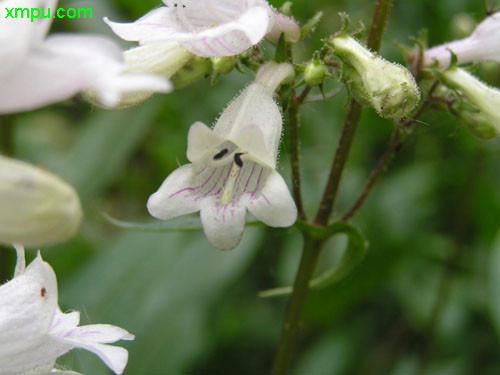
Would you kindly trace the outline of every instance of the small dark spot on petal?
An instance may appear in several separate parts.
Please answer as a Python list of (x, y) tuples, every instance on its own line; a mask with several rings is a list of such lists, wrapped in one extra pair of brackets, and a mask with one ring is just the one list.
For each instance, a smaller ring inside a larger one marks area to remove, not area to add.
[(241, 159), (241, 155), (243, 155), (243, 153), (236, 153), (234, 156), (234, 160), (237, 166), (241, 168), (243, 165), (243, 161)]
[(46, 295), (46, 288), (44, 287), (42, 287), (40, 292), (41, 296), (41, 297), (45, 297)]
[(228, 149), (226, 148), (222, 150), (213, 157), (214, 160), (218, 160), (225, 156), (228, 152)]

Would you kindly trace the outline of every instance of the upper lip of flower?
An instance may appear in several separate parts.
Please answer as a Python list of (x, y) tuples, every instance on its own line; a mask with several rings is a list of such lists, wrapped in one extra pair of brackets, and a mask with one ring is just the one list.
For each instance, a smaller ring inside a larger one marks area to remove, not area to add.
[(142, 44), (170, 41), (177, 41), (185, 48), (194, 54), (205, 57), (230, 56), (239, 54), (261, 41), (273, 26), (273, 13), (269, 5), (264, 1), (241, 2), (241, 0), (226, 0), (222, 5), (210, 0), (199, 1), (194, 6), (192, 2), (182, 1), (164, 1), (167, 6), (153, 10), (135, 22), (131, 23), (120, 23), (112, 22), (105, 18), (104, 20), (123, 40), (138, 41)]

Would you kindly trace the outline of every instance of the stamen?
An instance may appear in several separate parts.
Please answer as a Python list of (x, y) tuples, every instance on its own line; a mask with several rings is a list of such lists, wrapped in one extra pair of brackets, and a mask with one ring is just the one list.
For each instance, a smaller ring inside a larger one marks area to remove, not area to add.
[(241, 168), (243, 166), (243, 162), (241, 158), (241, 155), (243, 155), (243, 153), (235, 153), (234, 158), (234, 160), (237, 166)]
[[(240, 171), (241, 166), (236, 162), (236, 155), (238, 154), (235, 154), (235, 163), (232, 163), (230, 173), (221, 195), (221, 204), (223, 205), (227, 205), (231, 200), (231, 198), (234, 188), (237, 177)], [(240, 161), (241, 163), (241, 158)]]
[(214, 160), (218, 160), (224, 157), (224, 156), (230, 151), (226, 148), (222, 150), (213, 157)]

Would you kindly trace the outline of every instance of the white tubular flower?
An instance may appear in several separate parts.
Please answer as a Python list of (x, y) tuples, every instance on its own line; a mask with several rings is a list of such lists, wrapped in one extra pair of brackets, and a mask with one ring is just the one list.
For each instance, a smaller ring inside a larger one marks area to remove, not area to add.
[(147, 206), (150, 214), (164, 220), (201, 210), (201, 218), (205, 233), (214, 247), (224, 250), (232, 249), (238, 244), (244, 230), (246, 209), (265, 224), (275, 227), (285, 227), (293, 224), (297, 216), (296, 206), (281, 175), (276, 170), (277, 156), (282, 127), (282, 118), (278, 107), (271, 96), (281, 82), (294, 74), (292, 65), (270, 63), (261, 68), (255, 82), (251, 84), (234, 99), (222, 114), (213, 129), (199, 122), (192, 125), (189, 132), (187, 158), (192, 163), (179, 168), (169, 175), (157, 192), (150, 197)]
[(470, 36), (466, 38), (454, 41), (437, 46), (425, 51), (424, 56), (424, 65), (429, 66), (436, 63), (443, 69), (447, 68), (451, 62), (451, 51), (456, 55), (458, 64), (463, 64), (485, 60), (492, 60), (500, 62), (500, 11), (488, 17), (478, 25)]
[[(452, 67), (440, 74), (441, 80), (449, 87), (456, 90), (466, 98), (470, 104), (477, 108), (478, 113), (474, 115), (476, 124), (471, 129), (478, 135), (484, 138), (492, 138), (500, 133), (500, 90), (489, 86), (482, 82), (471, 74), (460, 68)], [(469, 111), (469, 113), (465, 113), (468, 119), (471, 119), (473, 113)]]
[(97, 324), (84, 326), (79, 326), (79, 312), (62, 313), (58, 306), (58, 291), (55, 273), (49, 264), (43, 261), (40, 255), (24, 270), (24, 248), (16, 247), (18, 254), (18, 264), (14, 278), (0, 287), (0, 375), (46, 375), (50, 373), (67, 374), (76, 374), (71, 372), (53, 369), (56, 359), (74, 348), (83, 348), (98, 355), (115, 374), (122, 374), (128, 360), (128, 352), (124, 348), (108, 345), (119, 340), (133, 340), (134, 336), (117, 326)]
[(79, 197), (72, 187), (56, 176), (42, 169), (20, 161), (0, 156), (0, 243), (6, 244), (15, 243), (21, 243), (26, 246), (39, 247), (66, 240), (75, 234), (79, 227), (82, 217), (82, 211)]
[[(0, 33), (2, 70), (0, 74), (0, 114), (34, 109), (69, 98), (82, 91), (92, 91), (98, 102), (107, 107), (113, 107), (117, 105), (122, 94), (139, 91), (169, 92), (171, 84), (164, 78), (149, 74), (127, 74), (122, 52), (116, 44), (106, 38), (95, 36), (60, 34), (45, 38), (57, 8), (55, 0), (0, 0)], [(26, 13), (23, 17), (13, 18), (8, 16), (8, 12), (16, 8), (27, 10), (33, 9), (41, 11), (37, 18), (27, 18)]]
[(136, 41), (143, 45), (170, 42), (178, 42), (187, 50), (196, 55), (203, 57), (214, 57), (238, 55), (258, 43), (269, 33), (274, 36), (284, 32), (288, 39), (294, 41), (300, 37), (300, 30), (294, 21), (277, 14), (265, 0), (162, 0), (166, 6), (155, 9), (133, 23), (121, 23), (113, 22), (106, 18), (104, 20), (118, 36), (129, 41)]

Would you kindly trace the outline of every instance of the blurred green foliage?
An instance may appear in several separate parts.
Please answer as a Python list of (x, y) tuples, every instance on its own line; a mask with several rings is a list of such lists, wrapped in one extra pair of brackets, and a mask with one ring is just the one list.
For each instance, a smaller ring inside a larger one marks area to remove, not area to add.
[[(269, 373), (287, 299), (259, 299), (258, 291), (292, 283), (301, 249), (300, 235), (289, 229), (246, 228), (243, 242), (231, 253), (213, 250), (201, 233), (151, 234), (119, 230), (103, 219), (102, 212), (130, 221), (148, 220), (145, 202), (172, 170), (185, 162), (186, 138), (189, 125), (198, 120), (211, 124), (230, 99), (253, 77), (236, 73), (222, 77), (214, 88), (205, 80), (177, 92), (154, 98), (134, 108), (110, 113), (77, 100), (16, 116), (16, 155), (57, 172), (75, 186), (82, 198), (86, 216), (78, 238), (43, 252), (58, 274), (62, 310), (81, 310), (83, 322), (117, 324), (136, 334), (136, 341), (125, 344), (131, 353), (126, 375), (252, 375)], [(418, 374), (423, 362), (428, 368), (427, 374), (500, 374), (500, 142), (476, 140), (448, 114), (430, 110), (418, 124), (354, 221), (370, 242), (368, 256), (350, 276), (337, 285), (311, 293), (307, 303), (301, 345), (294, 359), (294, 375), (392, 374), (397, 375)], [(311, 214), (318, 204), (346, 111), (346, 92), (325, 102), (307, 104), (302, 110), (301, 145), (306, 209)], [(456, 14), (466, 12), (479, 21), (487, 11), (483, 2), (476, 0), (399, 0), (394, 5), (381, 52), (386, 58), (403, 62), (396, 43), (406, 43), (423, 28), (428, 28), (430, 45), (456, 38), (452, 23)], [(393, 125), (368, 108), (364, 113), (342, 183), (337, 211), (340, 215), (356, 197), (390, 137)], [(308, 41), (295, 49), (298, 60), (306, 60), (321, 44), (320, 39), (340, 29), (339, 11), (346, 11), (354, 22), (362, 21), (368, 28), (375, 3), (370, 0), (295, 0), (293, 7), (297, 20), (304, 22), (320, 9), (326, 13), (320, 26)], [(154, 0), (93, 0), (61, 2), (65, 6), (93, 6), (94, 19), (57, 23), (54, 31), (87, 31), (110, 34), (100, 16), (132, 21), (160, 3)], [(74, 351), (64, 357), (60, 364), (88, 375), (109, 374), (104, 365), (90, 353)], [(332, 238), (320, 263), (320, 269), (336, 260), (345, 245), (345, 239)], [(493, 85), (500, 85), (499, 65), (480, 67), (481, 75)], [(278, 169), (290, 180), (286, 129)]]

